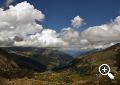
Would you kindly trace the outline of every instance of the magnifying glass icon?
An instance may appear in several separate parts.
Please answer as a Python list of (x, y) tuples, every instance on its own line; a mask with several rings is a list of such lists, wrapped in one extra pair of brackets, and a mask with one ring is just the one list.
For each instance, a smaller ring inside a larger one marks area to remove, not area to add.
[(100, 65), (99, 70), (100, 74), (105, 75), (107, 75), (111, 78), (109, 79), (114, 79), (114, 76), (110, 73), (110, 69), (109, 65), (105, 64), (101, 64), (103, 65)]

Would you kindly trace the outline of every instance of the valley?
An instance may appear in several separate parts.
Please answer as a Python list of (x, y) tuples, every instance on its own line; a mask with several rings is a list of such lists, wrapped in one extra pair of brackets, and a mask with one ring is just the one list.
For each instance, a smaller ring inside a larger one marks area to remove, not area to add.
[[(27, 47), (21, 48), (14, 47), (14, 48), (7, 47), (9, 48), (1, 48), (0, 51), (0, 81), (1, 79), (0, 83), (4, 83), (1, 85), (119, 85), (120, 79), (120, 45), (119, 43), (117, 44), (112, 46), (106, 49), (92, 53), (86, 54), (87, 55), (82, 55), (76, 58), (73, 58), (69, 55), (63, 52), (55, 50), (48, 49), (30, 48), (25, 48)], [(111, 69), (111, 73), (116, 77), (114, 78), (116, 79), (112, 80), (107, 76), (103, 76), (100, 74), (99, 73), (98, 69), (101, 64), (103, 64), (104, 63), (110, 65)]]

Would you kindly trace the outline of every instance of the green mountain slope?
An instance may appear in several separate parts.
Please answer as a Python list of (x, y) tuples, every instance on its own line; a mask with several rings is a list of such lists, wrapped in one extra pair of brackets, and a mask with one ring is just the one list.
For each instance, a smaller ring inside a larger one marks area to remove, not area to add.
[(30, 58), (28, 58), (25, 56), (19, 55), (15, 53), (9, 53), (8, 51), (4, 50), (1, 48), (0, 49), (0, 69), (2, 70), (6, 70), (21, 69), (25, 69), (39, 71), (45, 71), (46, 70), (46, 66), (45, 66), (38, 62)]
[[(119, 57), (120, 51), (120, 44), (116, 44), (116, 45), (110, 47), (104, 50), (90, 54), (82, 56), (79, 57), (75, 59), (67, 65), (63, 67), (66, 68), (71, 68), (71, 69), (80, 71), (84, 69), (83, 73), (84, 71), (84, 73), (88, 73), (86, 71), (88, 71), (90, 72), (95, 70), (96, 69), (102, 64), (106, 64), (110, 65), (111, 69), (113, 67), (115, 67), (114, 70), (119, 70), (119, 63), (120, 63), (119, 59), (120, 55)], [(87, 70), (85, 71), (85, 68)]]
[[(33, 72), (33, 74), (25, 77), (19, 78), (13, 78), (6, 82), (10, 85), (13, 85), (14, 82), (14, 85), (120, 85), (120, 44), (116, 44), (116, 45), (110, 47), (104, 50), (97, 52), (82, 56), (73, 60), (66, 65), (57, 67), (53, 69), (53, 72), (45, 72), (41, 73), (37, 72)], [(110, 65), (111, 69), (111, 73), (116, 77), (114, 78), (116, 79), (112, 80), (107, 76), (104, 76), (99, 73), (98, 69), (101, 64), (106, 64)], [(28, 55), (31, 55), (29, 52)], [(43, 54), (45, 52), (44, 50)], [(20, 53), (21, 55), (23, 54), (21, 53)]]
[(55, 50), (57, 49), (47, 48), (43, 48), (29, 47), (7, 47), (3, 49), (7, 49), (9, 51), (7, 52), (14, 53), (28, 57), (38, 62), (39, 62), (44, 65), (47, 66), (48, 69), (50, 69), (56, 66), (61, 66), (68, 63), (73, 60), (73, 57), (61, 51)]
[[(117, 45), (114, 45), (104, 50), (94, 53), (82, 56), (79, 56), (81, 57), (75, 59), (67, 65), (66, 65), (62, 67), (57, 67), (53, 69), (56, 73), (56, 71), (59, 73), (64, 73), (66, 72), (71, 74), (71, 75), (75, 73), (79, 73), (77, 74), (80, 75), (80, 79), (79, 81), (83, 80), (83, 81), (87, 82), (82, 85), (119, 85), (120, 79), (120, 44), (115, 44)], [(109, 65), (111, 69), (111, 73), (116, 77), (114, 78), (116, 79), (112, 80), (107, 76), (104, 76), (99, 73), (99, 66), (102, 64), (107, 64)], [(89, 83), (89, 84), (87, 83), (88, 81)]]

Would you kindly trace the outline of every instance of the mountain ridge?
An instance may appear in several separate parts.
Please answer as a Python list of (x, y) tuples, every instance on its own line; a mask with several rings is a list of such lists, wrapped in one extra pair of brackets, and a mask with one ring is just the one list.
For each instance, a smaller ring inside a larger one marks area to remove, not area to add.
[(98, 68), (101, 64), (107, 64), (111, 66), (111, 67), (115, 67), (116, 68), (115, 72), (116, 71), (120, 68), (120, 63), (119, 65), (120, 61), (120, 57), (119, 59), (120, 53), (120, 43), (119, 43), (117, 44), (116, 44), (103, 50), (90, 54), (79, 56), (81, 57), (76, 58), (67, 65), (66, 65), (62, 67), (57, 67), (53, 69), (53, 70), (57, 71), (56, 70), (60, 71), (58, 70), (69, 69), (76, 70), (81, 73), (82, 72), (86, 72), (84, 71), (83, 70), (81, 71), (80, 72), (81, 68), (84, 68), (85, 71), (86, 68), (86, 71), (90, 69), (92, 69), (92, 72), (94, 69), (94, 72), (96, 68), (97, 69), (96, 72), (97, 74)]
[[(7, 62), (9, 60), (13, 61), (16, 66), (13, 67), (22, 69), (21, 68), (25, 68), (26, 69), (36, 70), (36, 71), (44, 71), (46, 67), (44, 65), (40, 64), (40, 63), (31, 59), (21, 55), (19, 55), (14, 53), (10, 53), (1, 48), (0, 48), (0, 53), (3, 57), (6, 58)], [(8, 62), (5, 63), (7, 65)], [(1, 56), (0, 56), (1, 59)], [(1, 61), (2, 61), (2, 60)], [(11, 65), (12, 66), (12, 65)], [(16, 67), (17, 66), (17, 67)]]
[(33, 60), (42, 64), (43, 65), (47, 66), (47, 69), (50, 69), (56, 66), (67, 64), (69, 62), (73, 59), (73, 57), (61, 51), (59, 51), (55, 49), (47, 48), (43, 48), (29, 47), (0, 47), (5, 50), (9, 53), (11, 54), (15, 54), (19, 56), (23, 56), (27, 58), (29, 58)]

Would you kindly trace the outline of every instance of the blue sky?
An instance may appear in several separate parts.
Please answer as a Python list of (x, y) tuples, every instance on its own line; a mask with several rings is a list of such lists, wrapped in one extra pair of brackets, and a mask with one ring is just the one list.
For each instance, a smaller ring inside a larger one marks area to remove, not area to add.
[[(77, 47), (83, 49), (88, 49), (105, 48), (115, 44), (116, 43), (120, 42), (120, 0), (27, 0), (27, 2), (24, 2), (24, 0), (5, 0), (8, 1), (3, 0), (0, 0), (0, 6), (5, 8), (6, 9), (7, 9), (8, 5), (11, 1), (13, 1), (12, 5), (19, 4), (16, 6), (14, 6), (9, 9), (11, 9), (15, 8), (14, 10), (3, 10), (0, 14), (1, 14), (0, 19), (1, 19), (0, 24), (1, 22), (0, 29), (0, 36), (2, 40), (3, 44), (0, 46), (5, 46), (10, 44), (10, 46), (37, 46), (41, 47), (45, 46), (47, 47), (51, 46), (56, 47), (65, 47), (63, 46), (70, 47)], [(42, 20), (43, 18), (44, 20), (44, 21), (37, 23), (36, 24), (35, 20)], [(16, 39), (17, 35), (21, 40), (19, 43)], [(12, 28), (14, 30), (9, 31), (8, 28)], [(33, 9), (32, 4), (37, 10)], [(47, 28), (49, 29), (43, 29), (42, 26)], [(79, 30), (75, 28), (80, 26)], [(83, 18), (85, 23), (83, 26)], [(72, 21), (72, 27), (71, 24), (71, 19)], [(2, 35), (6, 33), (8, 34), (4, 35)], [(33, 43), (33, 39), (34, 37), (34, 41)], [(44, 16), (45, 14), (45, 20)], [(22, 23), (25, 22), (27, 23)], [(3, 43), (6, 42), (8, 43)]]
[[(65, 27), (67, 27), (71, 26), (71, 19), (78, 15), (83, 18), (85, 23), (88, 23), (80, 28), (82, 30), (90, 26), (100, 25), (106, 23), (110, 22), (111, 19), (113, 19), (119, 15), (120, 15), (120, 0), (26, 0), (27, 1), (35, 6), (35, 7), (43, 12), (44, 15), (45, 13), (45, 20), (42, 22), (43, 26), (52, 28), (56, 30), (59, 30)], [(18, 2), (26, 1), (24, 0), (15, 0), (13, 4), (20, 3)], [(5, 0), (0, 0), (0, 5), (2, 6)]]

